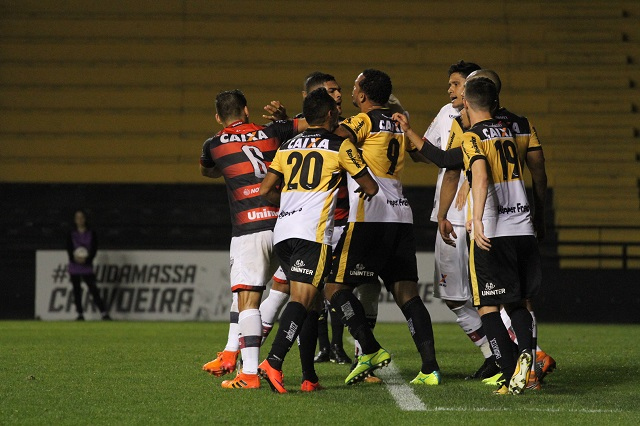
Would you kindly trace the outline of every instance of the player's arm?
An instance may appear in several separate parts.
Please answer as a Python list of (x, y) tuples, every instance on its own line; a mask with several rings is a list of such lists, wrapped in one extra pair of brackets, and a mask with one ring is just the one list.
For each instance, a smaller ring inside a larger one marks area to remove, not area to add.
[(380, 187), (370, 174), (368, 168), (356, 146), (347, 138), (340, 146), (339, 155), (339, 162), (341, 167), (348, 172), (359, 185), (359, 187), (355, 192), (360, 193), (360, 197), (369, 202), (377, 193)]
[(343, 124), (340, 124), (334, 131), (335, 134), (343, 138), (348, 139), (353, 143), (357, 143), (357, 138), (355, 133), (352, 132), (350, 128)]
[(489, 179), (488, 177), (487, 162), (484, 156), (477, 156), (471, 160), (472, 182), (471, 191), (473, 199), (473, 208), (472, 213), (474, 240), (479, 248), (487, 251), (491, 248), (490, 240), (484, 235), (484, 226), (482, 222), (487, 196), (488, 184)]
[(394, 121), (398, 122), (405, 135), (408, 139), (426, 159), (441, 168), (461, 168), (463, 162), (462, 151), (458, 148), (450, 149), (445, 151), (435, 146), (431, 143), (422, 139), (418, 134), (413, 131), (406, 116), (397, 113), (392, 116)]
[(278, 101), (272, 101), (267, 105), (262, 108), (268, 113), (262, 116), (262, 117), (271, 121), (275, 121), (288, 120), (288, 116), (287, 114), (286, 107)]
[(269, 170), (266, 175), (261, 184), (260, 189), (260, 195), (264, 197), (271, 203), (275, 205), (280, 205), (281, 191), (280, 183), (281, 181), (282, 175), (270, 169)]
[(533, 218), (534, 228), (536, 232), (537, 239), (540, 241), (544, 239), (545, 235), (545, 208), (547, 184), (547, 177), (545, 167), (545, 159), (542, 149), (538, 149), (527, 152), (526, 160), (527, 166), (531, 174), (532, 180), (534, 209)]
[(222, 172), (215, 166), (211, 167), (205, 167), (201, 165), (200, 166), (200, 171), (202, 176), (210, 178), (218, 178), (222, 176)]
[(447, 214), (455, 197), (460, 176), (460, 170), (450, 169), (452, 170), (446, 170), (443, 176), (440, 193), (439, 208), (437, 216), (439, 231), (444, 242), (449, 245), (456, 247), (455, 240), (457, 236), (450, 221), (447, 218)]

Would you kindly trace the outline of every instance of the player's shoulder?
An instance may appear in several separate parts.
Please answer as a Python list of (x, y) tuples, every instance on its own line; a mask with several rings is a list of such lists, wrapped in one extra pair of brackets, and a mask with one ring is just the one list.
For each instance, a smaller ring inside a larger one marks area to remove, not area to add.
[(280, 146), (280, 150), (313, 149), (318, 149), (338, 151), (345, 138), (323, 129), (311, 129), (303, 132), (286, 141)]
[(453, 107), (451, 103), (447, 103), (440, 109), (436, 117), (436, 119), (440, 119), (445, 120), (445, 119), (452, 120), (460, 116), (460, 112), (456, 109)]
[(495, 116), (496, 119), (502, 121), (518, 134), (527, 134), (531, 132), (531, 125), (529, 119), (525, 116), (519, 115), (503, 107), (499, 109)]

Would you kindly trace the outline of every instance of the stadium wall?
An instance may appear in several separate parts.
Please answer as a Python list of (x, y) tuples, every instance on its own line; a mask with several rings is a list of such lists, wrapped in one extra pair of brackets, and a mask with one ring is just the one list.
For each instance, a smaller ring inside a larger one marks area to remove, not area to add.
[[(34, 319), (36, 268), (36, 250), (59, 250), (64, 248), (64, 237), (74, 210), (81, 207), (91, 210), (94, 224), (99, 236), (101, 250), (206, 250), (227, 250), (230, 237), (230, 224), (225, 187), (217, 184), (38, 184), (0, 183), (0, 205), (2, 205), (0, 247), (0, 319)], [(543, 322), (585, 322), (640, 323), (640, 289), (637, 285), (637, 271), (613, 270), (587, 270), (559, 269), (554, 249), (553, 231), (548, 241), (541, 246), (544, 265), (544, 285), (536, 304), (537, 318)], [(434, 193), (434, 187), (406, 187), (406, 195), (414, 210), (415, 230), (420, 251), (432, 252), (436, 228), (429, 218)]]

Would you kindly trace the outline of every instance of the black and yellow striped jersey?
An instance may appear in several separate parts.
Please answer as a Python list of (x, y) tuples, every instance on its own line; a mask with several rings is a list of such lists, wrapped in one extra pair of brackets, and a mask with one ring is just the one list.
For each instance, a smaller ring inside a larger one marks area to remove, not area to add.
[(495, 119), (478, 122), (463, 134), (462, 147), (464, 163), (469, 181), (473, 188), (473, 175), (470, 170), (473, 163), (480, 159), (486, 160), (488, 169), (488, 189), (483, 218), (484, 234), (489, 238), (493, 237), (523, 235), (534, 235), (529, 203), (522, 174), (522, 167), (517, 139), (518, 135), (509, 127), (508, 123)]
[(357, 178), (368, 172), (367, 167), (354, 144), (350, 141), (321, 128), (311, 128), (282, 144), (276, 153), (275, 157), (268, 170), (282, 178), (282, 189), (279, 214), (274, 231), (274, 244), (289, 238), (297, 238), (326, 244), (330, 244), (334, 226), (334, 212), (336, 206), (339, 184), (345, 172)]
[(404, 167), (405, 152), (412, 149), (407, 142), (401, 129), (391, 118), (392, 112), (387, 108), (378, 108), (365, 113), (360, 113), (343, 121), (341, 125), (352, 134), (372, 175), (379, 185), (379, 191), (370, 202), (365, 202), (354, 193), (357, 185), (352, 179), (348, 179), (350, 198), (350, 207), (349, 222), (379, 222), (412, 223), (412, 212), (407, 200), (404, 196), (401, 181), (402, 172)]

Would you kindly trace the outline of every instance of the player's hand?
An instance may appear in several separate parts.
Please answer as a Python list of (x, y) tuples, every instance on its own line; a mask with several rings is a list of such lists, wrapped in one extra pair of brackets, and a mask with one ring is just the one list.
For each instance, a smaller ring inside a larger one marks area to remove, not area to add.
[(273, 121), (286, 120), (288, 119), (285, 106), (278, 101), (271, 101), (271, 103), (263, 108), (268, 114), (264, 115), (263, 114), (263, 118)]
[(467, 233), (470, 234), (471, 234), (472, 230), (472, 220), (469, 220), (465, 222), (465, 228)]
[(467, 198), (470, 189), (468, 181), (465, 179), (463, 183), (459, 189), (455, 200), (455, 206), (458, 211), (460, 211), (464, 208)]
[(374, 194), (368, 194), (365, 192), (364, 191), (362, 187), (358, 187), (354, 192), (359, 194), (359, 197), (366, 201), (371, 201), (371, 199), (376, 195)]
[(473, 226), (474, 240), (476, 244), (480, 249), (484, 250), (489, 251), (491, 247), (491, 243), (489, 238), (485, 236), (484, 231), (484, 226), (481, 220), (473, 220)]
[(398, 113), (397, 112), (392, 115), (392, 120), (393, 120), (398, 123), (398, 124), (405, 133), (411, 130), (410, 124), (408, 119), (404, 114)]
[(545, 224), (544, 218), (540, 219), (536, 219), (536, 217), (534, 217), (533, 224), (536, 237), (538, 242), (539, 242), (543, 241), (546, 235)]
[(456, 243), (455, 239), (457, 239), (457, 235), (454, 230), (453, 226), (448, 219), (440, 219), (438, 223), (439, 232), (442, 238), (445, 243), (451, 246), (456, 247)]

